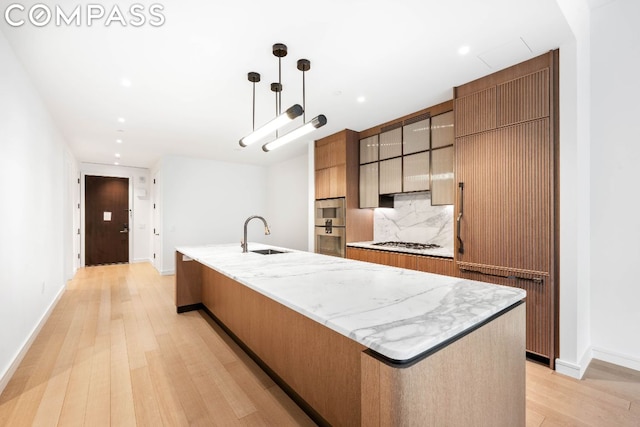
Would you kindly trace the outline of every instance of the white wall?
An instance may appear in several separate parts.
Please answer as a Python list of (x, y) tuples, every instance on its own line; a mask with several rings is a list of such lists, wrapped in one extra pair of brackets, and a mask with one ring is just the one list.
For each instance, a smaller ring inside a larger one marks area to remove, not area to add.
[(638, 185), (638, 170), (640, 163), (640, 144), (636, 127), (640, 116), (640, 81), (638, 74), (640, 67), (640, 34), (639, 30), (640, 4), (637, 0), (618, 0), (591, 10), (592, 118), (591, 216), (592, 222), (591, 270), (592, 294), (592, 340), (594, 357), (640, 370), (640, 281), (637, 268), (640, 257), (640, 226), (637, 219), (640, 208)]
[(227, 243), (240, 243), (243, 237), (243, 224), (250, 215), (261, 215), (268, 221), (272, 234), (264, 236), (262, 222), (253, 219), (248, 228), (248, 241), (269, 244), (307, 251), (309, 244), (309, 169), (308, 156), (304, 155), (269, 167), (258, 166), (184, 157), (166, 156), (151, 171), (152, 175), (157, 174), (160, 182), (161, 202), (161, 274), (172, 274), (175, 270), (175, 248), (181, 246)]
[(84, 177), (88, 175), (127, 178), (129, 179), (129, 205), (132, 212), (132, 221), (130, 225), (130, 262), (146, 262), (151, 261), (152, 254), (151, 243), (152, 234), (150, 173), (149, 169), (120, 166), (89, 163), (80, 163), (81, 175), (81, 193), (83, 220), (81, 226), (81, 236), (82, 246), (81, 253), (82, 265), (84, 265), (84, 244), (85, 240), (84, 229)]
[(586, 0), (558, 0), (575, 38), (560, 47), (560, 255), (560, 326), (560, 356), (556, 361), (556, 368), (559, 372), (578, 378), (582, 376), (589, 362), (591, 341), (590, 310), (590, 246), (590, 163), (591, 147), (590, 124), (590, 55), (589, 8)]
[(66, 281), (73, 273), (73, 261), (72, 257), (73, 237), (67, 234), (74, 229), (70, 179), (77, 179), (75, 162), (43, 103), (8, 44), (4, 36), (0, 33), (0, 124), (0, 142), (2, 149), (0, 160), (0, 193), (2, 200), (0, 211), (0, 348), (0, 391), (4, 388), (51, 308), (64, 290)]
[(640, 5), (636, 0), (590, 1), (584, 0), (557, 0), (575, 36), (575, 40), (561, 47), (561, 131), (560, 154), (561, 215), (560, 230), (561, 243), (560, 312), (560, 357), (557, 361), (557, 371), (580, 378), (592, 357), (640, 370), (640, 342), (637, 338), (640, 321), (640, 288), (634, 266), (640, 258), (640, 228), (635, 222), (635, 213), (640, 206), (636, 188), (636, 170), (640, 161), (640, 146), (634, 138), (634, 125), (640, 115), (640, 108), (636, 101), (640, 94), (637, 71), (640, 67), (640, 51), (637, 27)]
[[(267, 216), (267, 171), (265, 167), (183, 157), (168, 156), (163, 158), (160, 170), (162, 185), (162, 274), (172, 274), (175, 270), (175, 247), (183, 246), (222, 243), (239, 243), (242, 239), (244, 221), (251, 215)], [(271, 243), (271, 236), (264, 236), (260, 221), (254, 220), (248, 227), (248, 241)]]
[(270, 226), (272, 234), (270, 244), (306, 251), (309, 245), (308, 232), (310, 225), (307, 211), (310, 203), (309, 190), (308, 156), (306, 154), (272, 166), (267, 169), (267, 214), (266, 218)]

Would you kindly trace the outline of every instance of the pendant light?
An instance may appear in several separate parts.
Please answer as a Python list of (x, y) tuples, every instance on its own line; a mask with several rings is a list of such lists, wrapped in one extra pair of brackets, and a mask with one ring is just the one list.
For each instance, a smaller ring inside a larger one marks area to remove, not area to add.
[(256, 130), (255, 127), (255, 83), (260, 82), (260, 74), (256, 72), (248, 72), (248, 80), (253, 83), (253, 132), (243, 138), (239, 142), (240, 146), (245, 147), (264, 138), (273, 132), (281, 128), (303, 114), (303, 108), (298, 104), (293, 105), (283, 113), (281, 111), (281, 92), (282, 88), (281, 79), (281, 58), (287, 55), (287, 46), (281, 43), (275, 43), (272, 48), (273, 55), (278, 58), (279, 66), (279, 81), (271, 85), (273, 91), (276, 92), (276, 117)]
[(264, 138), (272, 132), (276, 131), (302, 114), (303, 110), (299, 104), (295, 104), (284, 112), (273, 119), (272, 120), (239, 141), (240, 146), (245, 147)]
[[(239, 140), (240, 147), (245, 147), (262, 139), (275, 132), (276, 139), (266, 144), (262, 147), (265, 152), (270, 151), (307, 134), (320, 127), (324, 126), (327, 121), (325, 116), (321, 114), (307, 123), (304, 115), (305, 103), (305, 72), (310, 69), (310, 61), (306, 59), (302, 59), (298, 60), (297, 67), (303, 74), (303, 106), (295, 104), (289, 108), (283, 113), (281, 111), (281, 94), (282, 90), (281, 75), (281, 58), (287, 55), (287, 46), (281, 43), (275, 43), (272, 48), (273, 55), (278, 58), (279, 69), (278, 82), (271, 84), (271, 90), (275, 92), (276, 106), (276, 117), (259, 128), (255, 130), (255, 84), (260, 81), (260, 74), (256, 72), (248, 72), (248, 79), (253, 85), (253, 132)], [(303, 125), (284, 135), (278, 136), (278, 130), (292, 121), (303, 114)]]
[(315, 130), (323, 126), (328, 122), (326, 118), (322, 113), (320, 115), (292, 131), (270, 142), (263, 145), (262, 149), (266, 152), (272, 151), (273, 150), (292, 141), (310, 133)]
[(306, 114), (304, 111), (306, 108), (306, 91), (305, 72), (310, 69), (310, 61), (306, 59), (300, 59), (297, 63), (298, 70), (302, 71), (303, 77), (303, 125), (288, 133), (275, 139), (275, 140), (265, 144), (262, 147), (263, 151), (268, 152), (299, 138), (310, 133), (315, 130), (325, 125), (327, 122), (326, 116), (321, 114), (310, 121), (306, 123)]

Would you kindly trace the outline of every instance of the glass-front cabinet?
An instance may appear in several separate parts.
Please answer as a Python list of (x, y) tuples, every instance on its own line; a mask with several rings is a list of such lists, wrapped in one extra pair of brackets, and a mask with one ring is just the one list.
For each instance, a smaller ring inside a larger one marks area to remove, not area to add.
[(424, 191), (429, 189), (429, 166), (430, 154), (429, 151), (403, 156), (403, 188), (404, 192)]
[(430, 118), (424, 118), (418, 117), (416, 121), (410, 120), (403, 126), (403, 153), (404, 155), (426, 151), (430, 149)]
[(378, 162), (374, 162), (363, 165), (360, 165), (359, 192), (359, 204), (360, 208), (374, 208), (379, 207), (379, 193), (378, 184), (379, 180), (378, 173)]
[(454, 203), (455, 190), (454, 187), (454, 115), (452, 111), (432, 117), (431, 122), (431, 135), (432, 139), (431, 144), (431, 205), (446, 205)]
[(419, 115), (380, 129), (380, 133), (360, 139), (360, 200), (359, 204), (361, 208), (372, 208), (386, 206), (390, 206), (391, 196), (400, 193), (431, 191), (431, 205), (448, 205), (454, 203), (454, 152), (453, 111), (432, 116), (428, 113)]

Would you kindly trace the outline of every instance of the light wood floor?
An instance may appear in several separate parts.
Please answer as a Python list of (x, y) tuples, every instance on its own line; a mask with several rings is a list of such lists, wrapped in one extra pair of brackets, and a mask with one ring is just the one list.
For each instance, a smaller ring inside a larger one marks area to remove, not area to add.
[[(260, 426), (313, 426), (312, 422), (204, 313), (194, 312), (176, 315), (173, 300), (174, 276), (160, 277), (148, 263), (84, 268), (77, 273), (15, 374), (0, 397), (0, 426), (60, 425), (123, 426), (237, 425)], [(640, 373), (600, 362), (592, 363), (584, 380), (579, 381), (557, 374), (543, 366), (527, 361), (527, 426), (640, 426)]]

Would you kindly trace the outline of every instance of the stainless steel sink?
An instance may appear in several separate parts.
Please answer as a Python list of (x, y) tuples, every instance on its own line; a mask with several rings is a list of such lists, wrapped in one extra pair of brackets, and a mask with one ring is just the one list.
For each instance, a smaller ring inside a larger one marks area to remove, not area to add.
[(279, 254), (283, 253), (287, 253), (287, 251), (283, 251), (272, 249), (260, 249), (258, 250), (253, 250), (249, 251), (252, 252), (264, 255)]

